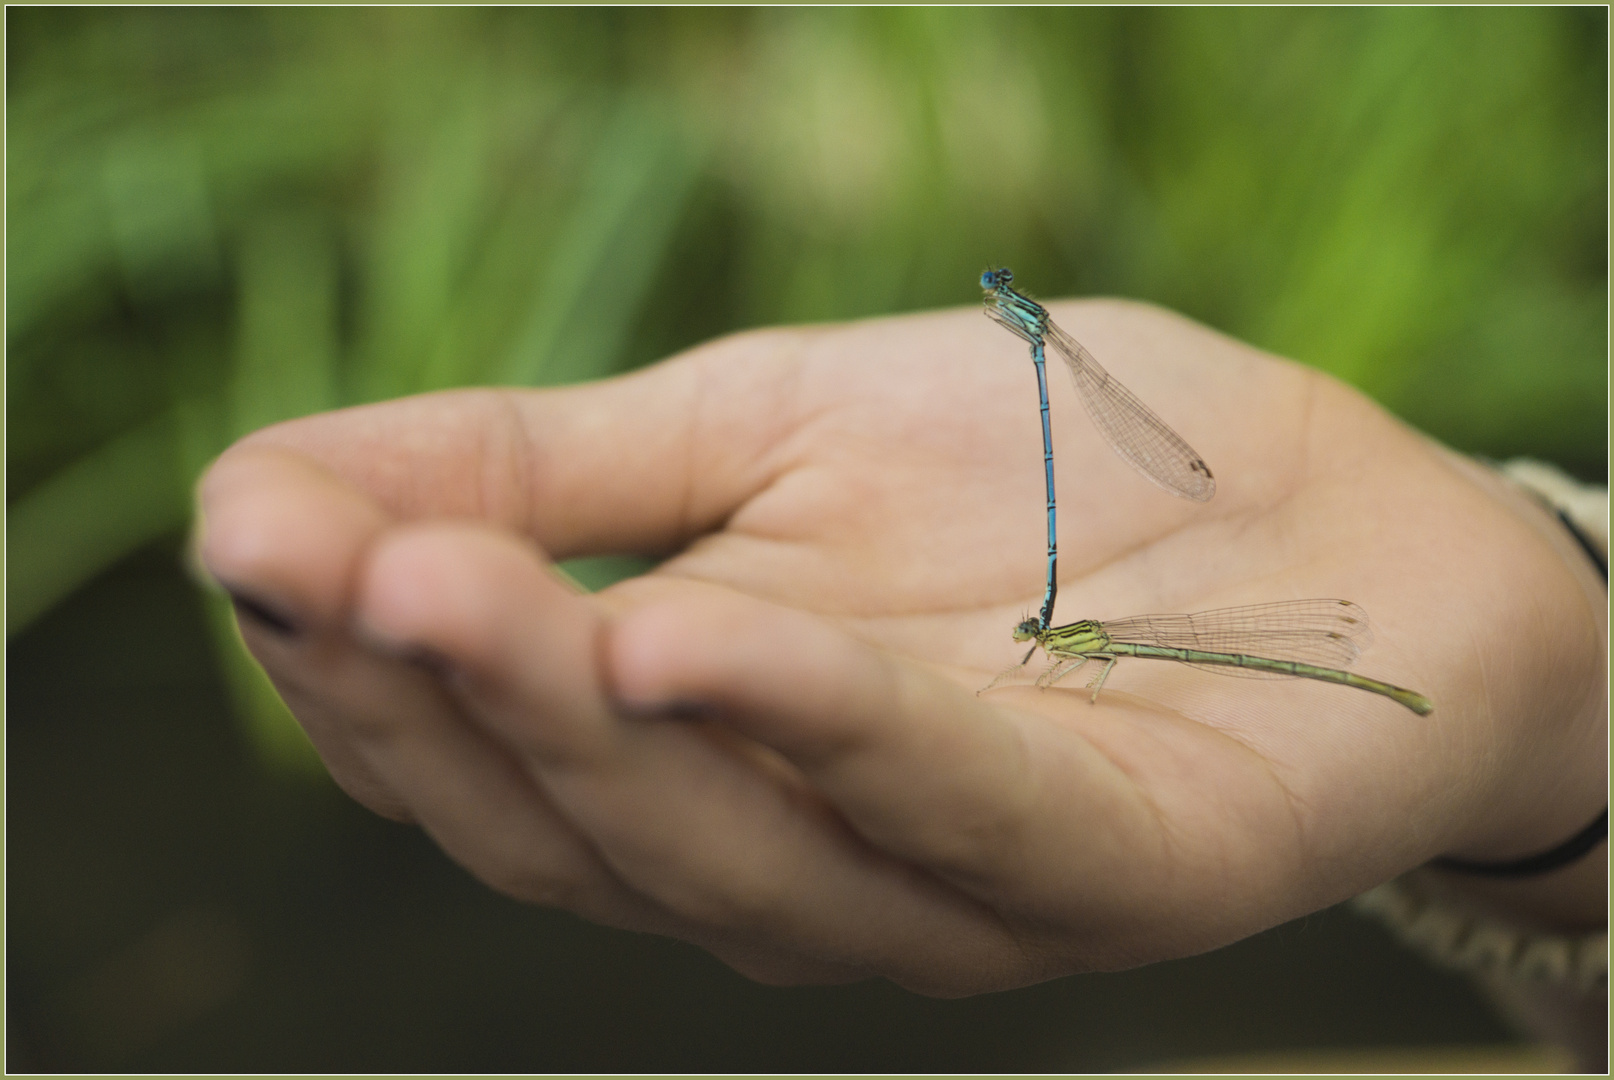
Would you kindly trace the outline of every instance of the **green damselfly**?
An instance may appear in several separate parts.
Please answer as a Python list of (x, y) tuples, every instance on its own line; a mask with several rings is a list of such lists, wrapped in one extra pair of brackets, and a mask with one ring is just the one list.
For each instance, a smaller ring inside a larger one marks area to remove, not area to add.
[(1421, 716), (1432, 712), (1432, 702), (1414, 691), (1342, 670), (1354, 663), (1371, 639), (1365, 612), (1352, 602), (1334, 599), (1311, 599), (1226, 608), (1192, 614), (1145, 615), (1105, 622), (1086, 620), (1057, 627), (1042, 627), (1036, 618), (1025, 619), (1014, 629), (1014, 640), (1035, 642), (1022, 662), (999, 675), (982, 692), (1019, 680), (1039, 645), (1052, 661), (1035, 679), (1035, 686), (1048, 687), (1093, 659), (1106, 664), (1089, 685), (1094, 703), (1107, 676), (1122, 656), (1172, 660), (1220, 674), (1254, 677), (1300, 677), (1346, 685), (1386, 696)]

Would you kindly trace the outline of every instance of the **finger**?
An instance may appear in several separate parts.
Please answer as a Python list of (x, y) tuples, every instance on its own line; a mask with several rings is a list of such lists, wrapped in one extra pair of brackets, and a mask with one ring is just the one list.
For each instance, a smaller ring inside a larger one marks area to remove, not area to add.
[(345, 626), (354, 574), (362, 554), (392, 519), (375, 501), (307, 457), (269, 446), (236, 451), (217, 462), (200, 483), (196, 549), (205, 569), (235, 595), (250, 597), (295, 631), (318, 633)]
[(705, 947), (751, 977), (782, 984), (839, 983), (866, 976), (865, 972), (759, 946), (685, 921), (622, 882), (587, 841), (561, 814), (508, 750), (467, 719), (439, 681), (450, 672), (437, 660), (403, 661), (352, 654), (323, 684), (326, 706), (339, 709), (366, 764), (406, 801), (410, 820), (416, 821), (448, 855), (486, 885), (520, 901), (560, 908), (607, 926), (680, 938)]
[(357, 560), (387, 522), (378, 506), (303, 457), (264, 447), (220, 462), (201, 485), (196, 547), (204, 568), (231, 594), (245, 643), (267, 671), (338, 784), (358, 801), (383, 816), (404, 821), (410, 816), (402, 799), (364, 761), (318, 691), (316, 674), (346, 633), (346, 605)]
[(782, 752), (844, 810), (855, 826), (877, 844), (955, 873), (989, 873), (992, 860), (1023, 861), (1037, 777), (1024, 732), (953, 686), (922, 679), (812, 617), (730, 595), (714, 595), (676, 605), (661, 603), (624, 614), (615, 625), (606, 655), (614, 691), (621, 700), (648, 711), (688, 702), (714, 707), (729, 725)]
[[(1142, 710), (1130, 723), (1118, 708), (1087, 729), (991, 705), (946, 680), (894, 660), (811, 617), (740, 597), (712, 595), (697, 603), (657, 604), (626, 613), (616, 622), (606, 654), (613, 688), (623, 699), (647, 708), (674, 701), (713, 705), (725, 724), (783, 753), (873, 844), (937, 870), (978, 897), (1097, 926), (1141, 928), (1192, 896), (1183, 883), (1237, 866), (1259, 880), (1271, 855), (1245, 839), (1250, 830), (1222, 829), (1227, 816), (1251, 813), (1236, 794), (1207, 809), (1200, 780), (1210, 761), (1230, 753), (1207, 728)], [(1272, 787), (1268, 777), (1254, 784), (1263, 800)], [(1255, 756), (1235, 748), (1255, 770)]]
[(317, 672), (330, 650), (329, 642), (317, 644), (304, 639), (289, 639), (274, 627), (261, 624), (252, 614), (238, 614), (244, 642), (268, 675), (277, 692), (308, 737), (337, 785), (356, 801), (378, 815), (400, 822), (414, 823), (416, 819), (406, 800), (354, 745), (346, 718), (332, 707)]
[(855, 970), (773, 950), (680, 922), (618, 882), (504, 750), (458, 716), (422, 664), (377, 656), (349, 638), (347, 604), (355, 562), (385, 526), (386, 518), (374, 504), (304, 457), (262, 446), (224, 461), (203, 487), (203, 523), (196, 542), (204, 564), (233, 590), (245, 638), (342, 787), (367, 807), (394, 820), (418, 821), (452, 857), (489, 885), (524, 900), (561, 906), (606, 924), (679, 936), (702, 944), (757, 977), (780, 982), (841, 982), (861, 975)]
[(409, 813), (445, 852), (486, 884), (518, 900), (566, 908), (598, 922), (634, 930), (673, 933), (675, 922), (617, 881), (583, 839), (550, 806), (548, 800), (508, 753), (463, 717), (441, 684), (442, 665), (431, 658), (394, 659), (350, 643), (329, 646), (316, 664), (300, 663), (294, 676), (302, 698), (315, 700), (322, 712), (337, 719), (358, 757), (397, 795)]
[(878, 971), (912, 986), (940, 992), (1004, 978), (1002, 985), (1027, 978), (1027, 964), (1012, 936), (986, 911), (928, 876), (877, 851), (851, 832), (794, 771), (759, 759), (756, 748), (706, 724), (619, 716), (609, 705), (597, 675), (604, 620), (592, 602), (563, 589), (545, 573), (534, 553), (511, 539), (464, 525), (432, 525), (399, 531), (376, 549), (359, 603), (366, 624), (388, 639), (440, 651), (464, 673), (456, 684), (477, 717), (514, 752), (570, 822), (574, 821), (621, 879), (693, 925), (717, 928), (839, 965)]
[(779, 390), (795, 354), (787, 346), (800, 332), (776, 331), (740, 334), (631, 375), (558, 390), (471, 390), (436, 393), (307, 417), (267, 428), (243, 440), (241, 447), (274, 445), (306, 454), (369, 495), (398, 518), (465, 517), (480, 519), (532, 536), (555, 558), (614, 551), (636, 553), (672, 550), (722, 522), (781, 466), (770, 450), (788, 427), (777, 414), (787, 401)]

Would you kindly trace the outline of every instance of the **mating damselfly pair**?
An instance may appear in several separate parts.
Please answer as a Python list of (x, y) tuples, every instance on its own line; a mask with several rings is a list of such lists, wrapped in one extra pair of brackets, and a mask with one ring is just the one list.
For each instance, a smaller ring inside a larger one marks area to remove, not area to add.
[(1300, 600), (1229, 608), (1188, 615), (1144, 615), (1106, 622), (1085, 620), (1061, 626), (1052, 623), (1057, 587), (1057, 534), (1053, 458), (1045, 350), (1050, 345), (1060, 355), (1093, 422), (1117, 455), (1166, 491), (1194, 501), (1208, 501), (1216, 492), (1211, 470), (1193, 448), (1099, 365), (1090, 352), (1052, 322), (1046, 309), (1012, 287), (1013, 274), (1006, 268), (982, 273), (987, 315), (1030, 344), (1038, 384), (1047, 504), (1047, 574), (1043, 604), (1037, 617), (1024, 620), (1013, 631), (1014, 640), (1035, 642), (1023, 661), (995, 678), (982, 692), (1018, 680), (1039, 645), (1052, 660), (1034, 683), (1045, 688), (1094, 659), (1105, 663), (1090, 685), (1094, 702), (1116, 661), (1122, 656), (1172, 660), (1224, 674), (1306, 678), (1354, 687), (1386, 696), (1423, 716), (1433, 705), (1419, 693), (1342, 670), (1355, 661), (1370, 638), (1365, 611), (1344, 600)]

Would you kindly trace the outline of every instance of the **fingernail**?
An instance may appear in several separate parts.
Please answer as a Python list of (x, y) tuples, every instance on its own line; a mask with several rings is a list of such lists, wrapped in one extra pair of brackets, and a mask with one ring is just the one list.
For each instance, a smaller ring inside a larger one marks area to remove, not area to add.
[(446, 678), (457, 672), (457, 665), (446, 655), (433, 648), (413, 642), (399, 641), (379, 633), (362, 620), (358, 620), (353, 627), (354, 637), (371, 651), (387, 658), (399, 661), (428, 673)]
[(652, 702), (634, 701), (618, 699), (617, 704), (618, 711), (628, 717), (640, 719), (655, 719), (689, 721), (704, 719), (711, 715), (711, 707), (704, 703), (691, 700), (675, 700)]
[(445, 678), (451, 677), (457, 669), (456, 664), (445, 655), (429, 647), (418, 645), (410, 645), (400, 649), (393, 650), (393, 655), (407, 664), (439, 677)]
[(234, 609), (239, 617), (244, 616), (282, 637), (291, 638), (300, 636), (301, 630), (295, 621), (271, 605), (238, 589), (226, 588)]

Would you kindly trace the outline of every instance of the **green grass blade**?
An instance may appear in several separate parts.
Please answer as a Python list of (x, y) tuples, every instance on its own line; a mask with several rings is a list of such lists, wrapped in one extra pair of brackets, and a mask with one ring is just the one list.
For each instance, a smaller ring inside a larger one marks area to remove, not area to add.
[(522, 385), (561, 383), (605, 375), (612, 370), (667, 248), (700, 169), (701, 156), (659, 110), (631, 96), (621, 103), (597, 144), (580, 187), (582, 195), (552, 248), (530, 319), (500, 369), (493, 373), (497, 382)]
[(426, 88), (409, 88), (393, 104), (395, 133), (386, 145), (377, 211), (369, 230), (365, 299), (360, 313), (362, 344), (357, 348), (349, 398), (368, 402), (414, 392), (421, 387), (422, 368), (449, 319), (457, 284), (480, 228), (485, 208), (493, 199), (489, 119), (474, 80), (442, 100), (428, 99)]
[(12, 636), (77, 587), (138, 546), (181, 527), (190, 512), (189, 490), (180, 461), (177, 412), (171, 410), (106, 444), (34, 488), (9, 508), (7, 527), (7, 637)]
[(238, 436), (285, 419), (330, 409), (336, 405), (336, 389), (338, 272), (334, 244), (317, 218), (306, 214), (272, 214), (255, 223), (244, 239), (239, 260), (238, 343), (230, 397), (232, 435)]

